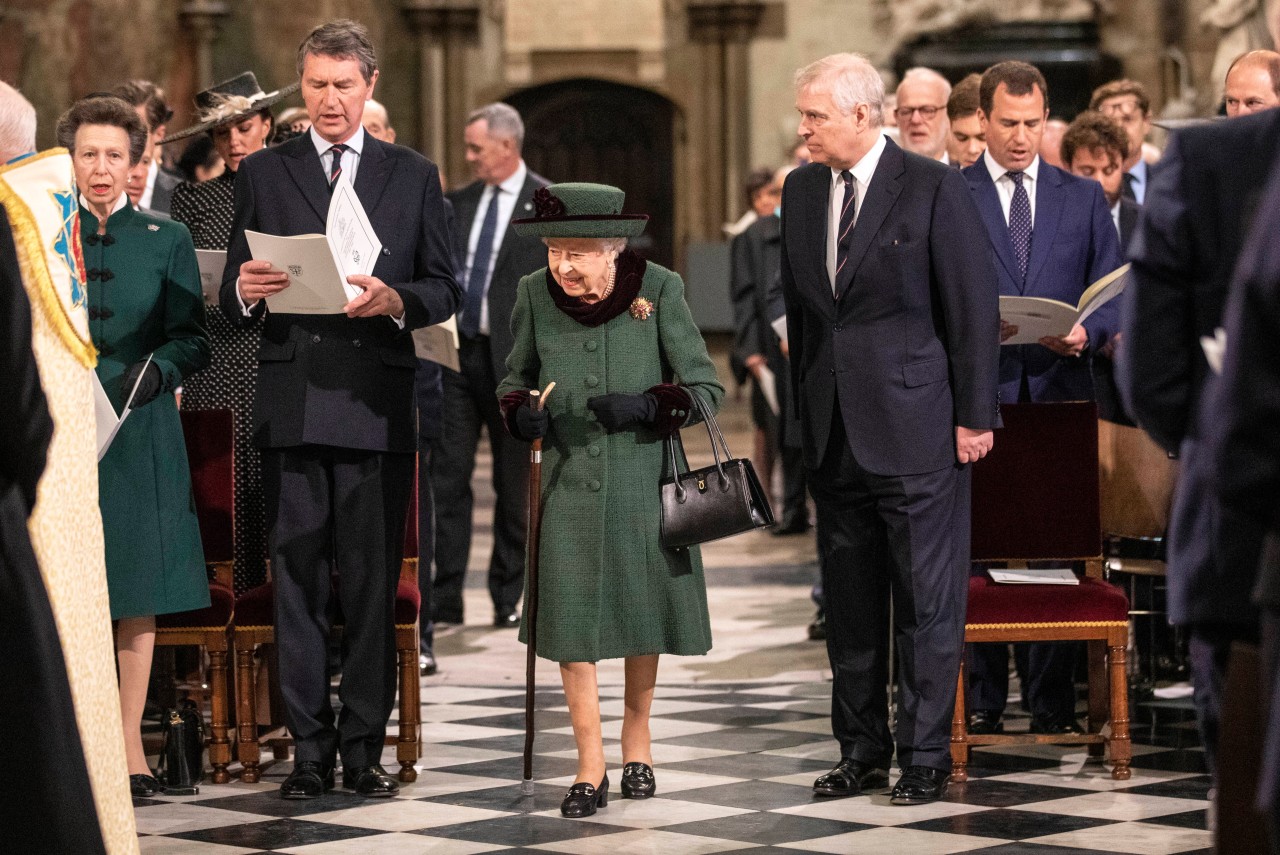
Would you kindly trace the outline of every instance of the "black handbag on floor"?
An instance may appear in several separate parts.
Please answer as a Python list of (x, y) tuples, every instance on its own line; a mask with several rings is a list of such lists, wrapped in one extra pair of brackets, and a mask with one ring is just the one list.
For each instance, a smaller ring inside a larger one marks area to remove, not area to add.
[(701, 417), (707, 430), (715, 460), (714, 465), (681, 473), (680, 466), (686, 459), (679, 430), (663, 440), (671, 472), (661, 480), (661, 542), (664, 548), (681, 549), (773, 524), (774, 516), (768, 499), (749, 460), (732, 458), (726, 442), (710, 409), (695, 390), (688, 389), (694, 406)]
[(165, 710), (162, 721), (163, 743), (156, 774), (168, 795), (194, 795), (199, 793), (198, 785), (203, 775), (204, 743), (204, 723), (198, 707), (191, 699), (184, 699), (177, 708)]

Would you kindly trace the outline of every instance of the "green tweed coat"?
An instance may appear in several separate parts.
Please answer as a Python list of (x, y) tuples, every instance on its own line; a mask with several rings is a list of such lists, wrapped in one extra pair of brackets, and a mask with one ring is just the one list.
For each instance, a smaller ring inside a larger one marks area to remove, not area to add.
[(164, 379), (159, 397), (129, 414), (98, 466), (99, 499), (103, 522), (111, 618), (150, 616), (199, 609), (209, 605), (208, 584), (182, 427), (173, 392), (183, 379), (207, 365), (210, 357), (197, 261), (189, 232), (184, 225), (139, 213), (127, 205), (109, 216), (105, 241), (96, 234), (100, 222), (85, 207), (80, 210), (84, 259), (89, 277), (88, 298), (91, 336), (100, 353), (96, 373), (118, 413), (128, 397), (120, 385), (129, 366), (151, 354)]
[[(664, 467), (662, 436), (649, 427), (606, 434), (586, 405), (587, 398), (606, 393), (639, 393), (661, 383), (677, 383), (696, 390), (714, 411), (725, 394), (684, 297), (684, 285), (679, 275), (651, 263), (645, 267), (638, 297), (652, 303), (651, 315), (626, 310), (597, 327), (583, 325), (555, 305), (548, 288), (558, 288), (543, 269), (521, 279), (512, 316), (514, 345), (507, 361), (508, 374), (497, 390), (500, 396), (557, 382), (546, 403), (551, 425), (543, 444), (541, 492), (543, 503), (539, 566), (538, 655), (557, 662), (588, 661), (651, 654), (703, 655), (712, 647), (702, 564), (698, 547), (675, 552), (661, 547), (659, 483)], [(521, 626), (521, 639), (527, 643), (527, 626)]]

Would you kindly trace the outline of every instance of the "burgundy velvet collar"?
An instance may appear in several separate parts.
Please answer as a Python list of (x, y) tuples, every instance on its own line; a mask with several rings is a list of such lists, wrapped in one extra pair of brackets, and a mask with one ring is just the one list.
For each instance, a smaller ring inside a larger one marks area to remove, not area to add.
[(617, 266), (614, 289), (608, 298), (592, 303), (585, 302), (578, 298), (569, 296), (554, 279), (548, 267), (546, 271), (546, 280), (549, 293), (556, 306), (580, 324), (590, 327), (600, 326), (628, 309), (640, 291), (647, 262), (632, 250), (627, 249), (620, 253), (616, 262)]

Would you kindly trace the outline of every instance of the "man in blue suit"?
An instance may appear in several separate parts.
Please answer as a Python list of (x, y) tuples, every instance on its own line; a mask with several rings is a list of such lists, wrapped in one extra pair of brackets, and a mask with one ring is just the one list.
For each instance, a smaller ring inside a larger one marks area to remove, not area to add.
[[(828, 651), (833, 673), (832, 728), (840, 747), (841, 761), (813, 784), (818, 796), (850, 796), (887, 786), (889, 764), (895, 753), (904, 772), (889, 797), (895, 805), (923, 804), (942, 797), (950, 774), (949, 726), (962, 650), (969, 555), (970, 466), (990, 450), (998, 417), (996, 395), (998, 309), (991, 258), (971, 249), (984, 237), (971, 196), (957, 170), (901, 149), (882, 134), (884, 83), (865, 57), (838, 53), (803, 68), (796, 76), (796, 108), (813, 163), (789, 174), (783, 195), (781, 275), (795, 412), (818, 515), (819, 547), (827, 609)], [(891, 629), (897, 658), (900, 699), (896, 734), (890, 731), (886, 691)]]
[[(1047, 85), (1038, 68), (1022, 62), (1001, 62), (984, 72), (979, 92), (981, 121), (988, 149), (978, 162), (963, 171), (982, 217), (993, 256), (1000, 294), (1042, 297), (1075, 304), (1085, 289), (1093, 282), (1121, 265), (1118, 236), (1100, 183), (1079, 178), (1041, 161), (1038, 152), (1048, 114)], [(1002, 346), (1000, 353), (1000, 397), (1003, 402), (1094, 400), (1089, 362), (1092, 351), (1104, 347), (1117, 326), (1117, 307), (1108, 303), (1063, 337), (1041, 339), (1038, 344)], [(1073, 674), (1076, 646), (1067, 642), (1019, 646), (1019, 656), (1026, 656), (1027, 685), (1023, 690), (1031, 708), (1033, 733), (1065, 733), (1075, 731)], [(1007, 697), (1007, 656), (1004, 645), (973, 645), (970, 654), (970, 732), (996, 733)], [(1001, 341), (1009, 339), (1018, 329), (1001, 321)]]
[[(447, 320), (458, 308), (461, 292), (454, 278), (441, 187), (436, 166), (412, 150), (376, 140), (361, 128), (363, 109), (378, 79), (376, 57), (365, 27), (351, 21), (333, 21), (314, 29), (297, 51), (302, 92), (313, 127), (307, 133), (246, 158), (237, 175), (234, 219), (220, 299), (222, 311), (237, 323), (265, 314), (253, 418), (254, 440), (263, 450), (263, 473), (274, 587), (275, 620), (286, 720), (296, 744), (295, 768), (280, 788), (283, 799), (313, 799), (333, 787), (337, 754), (344, 763), (343, 786), (367, 797), (391, 797), (399, 786), (379, 765), (388, 717), (395, 701), (394, 607), (417, 444), (414, 414), (415, 352), (409, 331)], [(267, 299), (290, 286), (288, 274), (251, 257), (246, 231), (285, 236), (324, 232), (332, 190), (339, 181), (350, 181), (383, 247), (370, 276), (351, 275), (344, 284), (349, 301), (338, 314), (273, 313)], [(333, 592), (344, 618), (342, 709), (336, 716), (331, 704), (325, 654)]]

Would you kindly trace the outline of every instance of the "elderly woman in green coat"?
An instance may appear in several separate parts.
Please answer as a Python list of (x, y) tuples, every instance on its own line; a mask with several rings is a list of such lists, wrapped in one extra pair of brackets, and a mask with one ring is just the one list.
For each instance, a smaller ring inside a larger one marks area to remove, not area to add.
[[(664, 549), (660, 542), (660, 480), (664, 473), (663, 438), (689, 420), (695, 393), (714, 411), (725, 394), (685, 300), (681, 277), (626, 250), (626, 239), (642, 233), (648, 217), (622, 215), (623, 191), (596, 184), (557, 184), (535, 194), (535, 217), (511, 222), (518, 234), (542, 237), (548, 248), (548, 266), (521, 279), (511, 321), (515, 340), (498, 393), (509, 431), (523, 441), (544, 437), (541, 491), (543, 506), (538, 582), (537, 655), (559, 662), (579, 757), (576, 779), (560, 808), (566, 817), (588, 816), (607, 804), (609, 786), (603, 750), (595, 663), (602, 659), (625, 658), (625, 709), (622, 733), (622, 798), (646, 798), (654, 794), (649, 718), (660, 654), (703, 655), (712, 647), (700, 551)], [(529, 390), (557, 383), (543, 410), (531, 407)]]
[(183, 379), (207, 365), (210, 356), (197, 261), (187, 227), (133, 210), (125, 193), (128, 169), (140, 161), (148, 131), (131, 106), (115, 97), (90, 97), (77, 102), (57, 123), (58, 141), (70, 150), (80, 198), (81, 241), (88, 280), (87, 299), (91, 336), (98, 353), (97, 376), (116, 413), (122, 412), (132, 392), (132, 409), (98, 464), (98, 492), (103, 525), (111, 617), (116, 621), (121, 710), (132, 794), (138, 798), (163, 790), (148, 768), (140, 731), (155, 638), (155, 615), (207, 608), (210, 598), (182, 428), (173, 392)]

